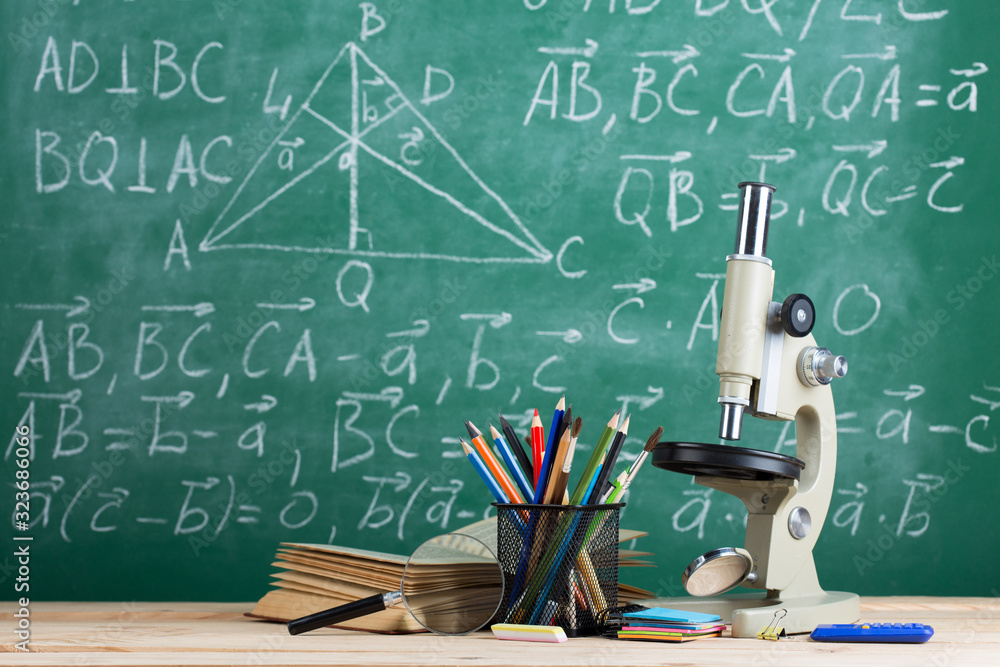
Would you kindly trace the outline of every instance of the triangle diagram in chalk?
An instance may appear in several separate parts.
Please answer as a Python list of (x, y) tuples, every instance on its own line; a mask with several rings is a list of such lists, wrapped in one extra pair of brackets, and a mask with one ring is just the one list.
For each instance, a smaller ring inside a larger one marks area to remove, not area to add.
[(479, 262), (547, 262), (552, 256), (524, 226), (507, 204), (473, 172), (467, 163), (402, 93), (397, 85), (353, 43), (347, 43), (325, 71), (305, 101), (253, 165), (200, 244), (200, 250), (249, 248)]

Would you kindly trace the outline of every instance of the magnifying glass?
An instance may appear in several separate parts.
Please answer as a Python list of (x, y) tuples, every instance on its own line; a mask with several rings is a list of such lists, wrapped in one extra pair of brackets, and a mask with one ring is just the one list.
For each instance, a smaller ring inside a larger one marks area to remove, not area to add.
[(756, 581), (757, 573), (753, 571), (753, 559), (749, 552), (742, 548), (724, 547), (710, 551), (695, 559), (685, 570), (682, 576), (682, 583), (689, 594), (698, 597), (719, 595), (733, 589), (745, 581), (752, 582)]
[(402, 603), (418, 623), (431, 632), (448, 635), (462, 635), (478, 630), (492, 619), (503, 599), (504, 585), (503, 573), (495, 554), (480, 540), (464, 534), (451, 533), (432, 538), (418, 547), (409, 558), (404, 568), (399, 590), (374, 595), (367, 598), (292, 620), (287, 625), (290, 634), (295, 635), (381, 611)]

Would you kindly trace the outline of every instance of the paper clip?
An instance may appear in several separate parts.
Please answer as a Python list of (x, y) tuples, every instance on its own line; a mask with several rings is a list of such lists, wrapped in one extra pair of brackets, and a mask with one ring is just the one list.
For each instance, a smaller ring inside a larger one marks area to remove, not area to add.
[(762, 630), (757, 633), (757, 638), (775, 641), (782, 637), (787, 636), (783, 627), (778, 627), (778, 622), (787, 615), (786, 609), (780, 609), (775, 612), (770, 623)]

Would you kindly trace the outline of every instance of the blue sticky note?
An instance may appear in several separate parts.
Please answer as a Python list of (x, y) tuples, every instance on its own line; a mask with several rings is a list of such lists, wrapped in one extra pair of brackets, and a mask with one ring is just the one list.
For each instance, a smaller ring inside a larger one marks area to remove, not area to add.
[(721, 617), (717, 615), (696, 612), (692, 612), (658, 607), (654, 607), (641, 611), (624, 613), (623, 617), (631, 619), (637, 619), (654, 620), (668, 622), (690, 623), (695, 624), (709, 623), (721, 621)]

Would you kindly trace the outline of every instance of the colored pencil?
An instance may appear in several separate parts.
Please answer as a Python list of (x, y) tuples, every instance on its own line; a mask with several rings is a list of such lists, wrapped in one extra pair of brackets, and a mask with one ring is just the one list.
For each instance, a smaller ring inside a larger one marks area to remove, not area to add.
[[(572, 429), (573, 422), (572, 413), (572, 405), (569, 405), (563, 415), (562, 421), (559, 427), (559, 434), (556, 440), (560, 440), (563, 434), (567, 431)], [(556, 472), (555, 468), (552, 473)]]
[(610, 503), (616, 502), (628, 489), (635, 477), (639, 469), (643, 464), (651, 451), (658, 443), (663, 431), (663, 427), (659, 426), (651, 435), (647, 441), (643, 450), (632, 464), (616, 479), (613, 487), (603, 502)]
[(531, 485), (513, 453), (509, 444), (491, 423), (490, 428), (491, 436), (501, 456), (523, 495), (525, 499), (533, 497), (533, 491)]
[[(562, 426), (566, 410), (564, 395), (559, 400), (554, 411), (550, 429), (547, 437), (545, 453), (547, 456), (549, 449), (555, 448), (561, 437), (563, 431)], [(552, 472), (551, 467), (544, 467), (542, 475), (545, 477), (545, 486)]]
[(544, 435), (539, 414), (537, 409), (535, 409), (531, 424), (530, 434), (532, 449), (532, 460), (534, 471), (534, 481), (536, 492), (540, 485), (539, 480), (543, 463), (544, 449)]
[(536, 504), (543, 502), (554, 468), (554, 461), (558, 455), (560, 429), (565, 411), (565, 397), (561, 397), (556, 407), (543, 457), (541, 469), (532, 502)]
[(603, 431), (594, 450), (591, 455), (583, 474), (578, 483), (570, 499), (570, 505), (580, 504), (584, 500), (586, 492), (597, 470), (598, 465), (604, 455), (618, 424), (619, 412), (616, 412)]
[(490, 450), (481, 433), (471, 422), (466, 420), (465, 424), (473, 444), (490, 473), (494, 476), (500, 487), (511, 503), (522, 503), (523, 501), (514, 485), (508, 476), (500, 466), (496, 458)]
[(521, 468), (529, 480), (533, 480), (533, 467), (530, 459), (522, 443), (513, 429), (502, 414), (498, 413), (502, 432), (513, 450), (520, 464)]
[[(550, 464), (552, 472), (549, 475), (549, 480), (545, 487), (545, 493), (542, 497), (542, 502), (547, 505), (552, 504), (558, 504), (562, 499), (562, 491), (559, 487), (559, 481), (563, 474), (562, 467), (566, 460), (566, 454), (569, 449), (569, 442), (573, 434), (569, 431), (563, 431), (562, 436), (556, 444), (551, 447), (556, 451), (552, 456), (552, 461)], [(549, 458), (548, 452), (544, 458)]]
[(600, 460), (597, 465), (597, 472), (592, 475), (583, 495), (583, 499), (578, 503), (571, 503), (574, 504), (587, 504), (587, 500), (592, 494), (597, 482), (599, 469), (604, 465), (608, 451), (606, 448)]
[(574, 425), (573, 429), (564, 430), (557, 446), (557, 452), (552, 465), (552, 471), (543, 500), (545, 504), (561, 504), (568, 480), (568, 471), (565, 466), (565, 461), (570, 452), (570, 444), (573, 440), (573, 432), (579, 433), (579, 429)]
[(463, 450), (477, 472), (483, 480), (498, 503), (507, 504), (508, 500), (503, 491), (481, 461), (476, 453), (464, 440), (460, 439)]
[(587, 504), (597, 503), (604, 494), (604, 487), (612, 472), (627, 435), (630, 418), (630, 416), (626, 416), (625, 420), (615, 435), (611, 445), (607, 451), (607, 457), (596, 476), (596, 482), (593, 489), (587, 499)]

